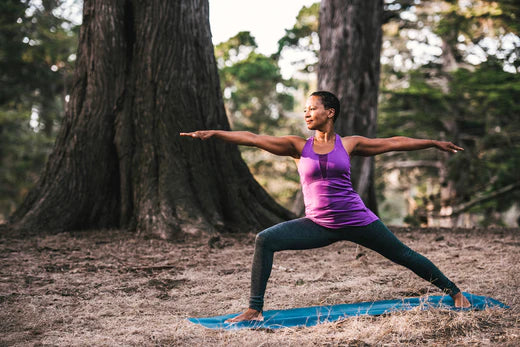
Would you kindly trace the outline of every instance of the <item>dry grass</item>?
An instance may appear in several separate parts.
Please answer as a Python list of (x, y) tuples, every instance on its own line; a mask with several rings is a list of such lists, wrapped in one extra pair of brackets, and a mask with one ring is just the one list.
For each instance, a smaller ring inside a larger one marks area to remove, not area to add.
[[(294, 346), (323, 345), (329, 346), (408, 345), (483, 345), (520, 346), (519, 293), (520, 230), (491, 229), (453, 230), (393, 228), (404, 242), (431, 259), (465, 291), (493, 297), (511, 306), (508, 310), (489, 310), (477, 312), (456, 312), (440, 310), (402, 312), (376, 317), (358, 317), (308, 328), (268, 330), (213, 331), (188, 323), (187, 317), (223, 314), (241, 311), (246, 306), (249, 284), (249, 273), (254, 235), (224, 235), (218, 240), (191, 240), (180, 243), (141, 239), (127, 232), (111, 230), (28, 237), (24, 239), (3, 233), (0, 238), (0, 346), (53, 345), (81, 346), (88, 345), (165, 345)], [(439, 291), (410, 272), (389, 262), (377, 254), (347, 242), (341, 242), (322, 249), (280, 252), (275, 255), (275, 265), (268, 288), (266, 309), (274, 309), (399, 298), (430, 293), (437, 295)]]

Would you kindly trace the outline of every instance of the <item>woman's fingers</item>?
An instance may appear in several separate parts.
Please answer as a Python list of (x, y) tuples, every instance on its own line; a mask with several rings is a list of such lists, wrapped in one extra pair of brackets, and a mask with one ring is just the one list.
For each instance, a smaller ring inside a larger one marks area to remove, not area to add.
[(465, 150), (463, 148), (456, 145), (450, 142), (449, 145), (449, 150), (453, 152), (461, 151)]
[(211, 137), (212, 135), (211, 131), (207, 130), (206, 131), (202, 130), (203, 131), (187, 132), (189, 133), (182, 132), (178, 134), (181, 136), (187, 136), (200, 139), (205, 140)]
[(450, 142), (444, 142), (444, 144), (443, 149), (450, 152), (455, 153), (459, 151), (463, 151), (464, 149), (461, 147), (454, 144)]
[(456, 150), (459, 150), (464, 151), (464, 148), (454, 145)]

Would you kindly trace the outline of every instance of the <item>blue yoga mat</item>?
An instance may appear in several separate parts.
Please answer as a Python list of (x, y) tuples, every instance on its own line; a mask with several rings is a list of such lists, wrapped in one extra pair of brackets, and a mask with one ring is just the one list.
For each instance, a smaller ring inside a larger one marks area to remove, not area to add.
[(508, 308), (509, 307), (500, 302), (489, 297), (475, 295), (463, 292), (463, 295), (471, 302), (472, 307), (464, 309), (454, 307), (452, 298), (448, 296), (436, 296), (418, 297), (395, 300), (387, 300), (372, 302), (365, 302), (349, 304), (342, 304), (330, 306), (318, 306), (281, 310), (263, 311), (264, 321), (246, 321), (229, 324), (224, 321), (239, 314), (233, 314), (203, 318), (187, 318), (191, 322), (212, 329), (223, 329), (230, 330), (247, 328), (260, 329), (275, 329), (289, 327), (313, 326), (321, 323), (337, 321), (350, 316), (371, 315), (379, 315), (399, 311), (404, 311), (419, 307), (424, 310), (432, 308), (442, 308), (459, 311), (480, 310), (490, 307)]

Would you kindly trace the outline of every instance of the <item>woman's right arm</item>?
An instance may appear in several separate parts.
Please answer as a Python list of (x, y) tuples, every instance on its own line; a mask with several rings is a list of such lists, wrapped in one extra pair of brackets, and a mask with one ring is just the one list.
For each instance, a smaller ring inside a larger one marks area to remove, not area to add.
[(298, 160), (300, 156), (306, 141), (302, 138), (297, 136), (280, 136), (282, 137), (263, 135), (259, 135), (245, 131), (204, 130), (185, 133), (180, 133), (181, 136), (187, 136), (204, 140), (211, 138), (217, 138), (227, 142), (233, 143), (238, 145), (253, 146), (267, 151), (276, 155), (285, 156), (290, 156)]

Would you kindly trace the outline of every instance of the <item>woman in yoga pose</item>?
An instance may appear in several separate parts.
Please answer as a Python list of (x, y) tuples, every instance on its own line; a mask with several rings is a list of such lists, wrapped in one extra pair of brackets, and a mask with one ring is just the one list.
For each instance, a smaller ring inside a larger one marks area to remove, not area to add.
[(232, 323), (247, 320), (262, 320), (263, 300), (267, 282), (271, 272), (274, 252), (284, 250), (298, 250), (322, 247), (341, 240), (354, 242), (377, 252), (394, 262), (408, 268), (422, 278), (430, 282), (452, 297), (456, 307), (469, 307), (470, 303), (462, 294), (458, 287), (452, 282), (429, 260), (403, 244), (364, 204), (359, 196), (353, 189), (350, 177), (350, 156), (371, 156), (390, 151), (409, 151), (434, 147), (440, 150), (453, 153), (464, 149), (449, 142), (401, 137), (371, 139), (360, 136), (351, 136), (341, 137), (334, 132), (334, 123), (340, 112), (339, 100), (334, 94), (324, 91), (318, 91), (311, 94), (306, 103), (304, 116), (308, 129), (315, 131), (314, 136), (306, 140), (298, 136), (285, 136), (279, 137), (253, 134), (249, 132), (237, 131), (206, 130), (179, 134), (205, 140), (212, 137), (236, 144), (257, 147), (277, 155), (290, 156), (295, 159), (298, 167), (305, 203), (305, 217), (275, 225), (259, 233), (256, 238), (251, 277), (251, 291), (248, 309), (238, 316), (227, 321)]

